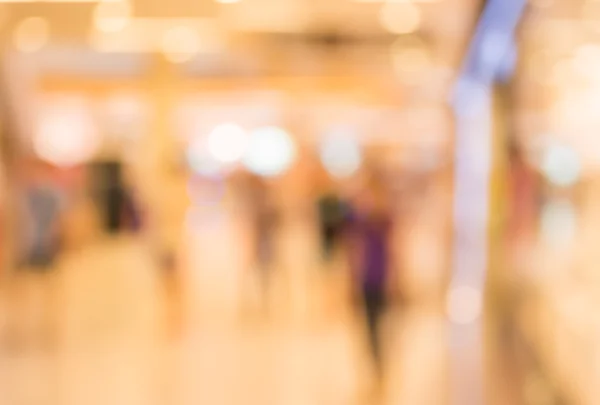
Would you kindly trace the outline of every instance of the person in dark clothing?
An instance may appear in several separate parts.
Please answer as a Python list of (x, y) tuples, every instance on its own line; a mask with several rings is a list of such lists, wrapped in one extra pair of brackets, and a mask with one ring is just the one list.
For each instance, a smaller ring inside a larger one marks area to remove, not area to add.
[(338, 246), (339, 238), (343, 227), (345, 212), (345, 207), (341, 199), (333, 193), (325, 193), (318, 201), (319, 221), (321, 238), (322, 256), (325, 261), (329, 261), (333, 256)]
[(372, 177), (367, 181), (367, 186), (358, 197), (350, 211), (348, 217), (347, 237), (350, 245), (348, 249), (355, 290), (360, 297), (363, 307), (370, 353), (379, 379), (383, 376), (383, 361), (380, 332), (382, 319), (387, 307), (388, 299), (387, 292), (390, 281), (391, 259), (390, 243), (392, 230), (392, 216), (388, 205), (384, 186), (379, 179)]
[(46, 184), (42, 182), (37, 183), (33, 182), (25, 191), (24, 196), (24, 203), (25, 215), (24, 226), (28, 231), (24, 241), (24, 249), (23, 266), (34, 269), (45, 270), (49, 268), (54, 262), (55, 257), (59, 249), (60, 238), (59, 229), (59, 223), (62, 211), (63, 201), (62, 197), (58, 189), (51, 184)]
[(245, 178), (245, 185), (244, 200), (249, 214), (252, 245), (251, 259), (251, 263), (260, 284), (263, 306), (267, 309), (273, 268), (274, 248), (274, 234), (278, 216), (271, 197), (269, 186), (265, 180), (253, 174), (248, 173)]
[[(17, 235), (19, 271), (12, 274), (7, 301), (13, 308), (7, 320), (7, 338), (9, 344), (19, 345), (29, 342), (43, 345), (56, 343), (58, 336), (58, 322), (60, 297), (57, 282), (56, 262), (60, 251), (63, 234), (63, 217), (66, 199), (62, 191), (51, 176), (51, 169), (39, 162), (32, 162), (26, 173), (23, 188), (19, 194), (21, 201)], [(41, 299), (41, 305), (34, 302)], [(33, 307), (35, 312), (29, 312)]]

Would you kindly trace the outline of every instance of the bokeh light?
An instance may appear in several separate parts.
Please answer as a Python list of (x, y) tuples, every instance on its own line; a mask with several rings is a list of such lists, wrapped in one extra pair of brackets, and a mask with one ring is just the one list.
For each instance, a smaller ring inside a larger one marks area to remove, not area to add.
[(381, 9), (379, 18), (382, 26), (388, 31), (394, 34), (407, 34), (415, 32), (420, 28), (421, 22), (421, 12), (418, 6), (407, 0), (402, 2), (388, 2), (383, 5)]
[(349, 136), (335, 135), (326, 138), (321, 145), (320, 156), (322, 163), (325, 168), (333, 177), (342, 178), (351, 176), (360, 168), (362, 161), (362, 152), (360, 146), (356, 140)]
[(50, 30), (49, 23), (45, 18), (39, 17), (29, 17), (20, 22), (15, 29), (14, 34), (14, 45), (19, 52), (30, 53), (38, 51), (44, 47), (49, 40)]
[(556, 144), (552, 144), (547, 149), (544, 156), (542, 164), (542, 169), (545, 175), (550, 182), (558, 186), (567, 187), (575, 184), (579, 179), (581, 171), (581, 164), (579, 156), (575, 150), (567, 146)]
[(42, 112), (33, 140), (34, 150), (40, 158), (57, 166), (66, 167), (78, 165), (89, 161), (98, 151), (100, 144), (99, 138), (94, 125), (88, 112), (83, 106), (71, 105), (49, 107)]
[(132, 9), (128, 0), (104, 0), (99, 2), (94, 11), (94, 24), (97, 30), (111, 33), (121, 31), (126, 28), (130, 21)]
[(248, 143), (248, 135), (244, 129), (235, 124), (229, 123), (217, 126), (208, 136), (208, 149), (215, 160), (224, 163), (233, 163), (242, 159), (246, 150)]
[(296, 156), (296, 147), (290, 135), (282, 128), (270, 126), (271, 127), (263, 127), (252, 131), (247, 151), (244, 157), (244, 164), (248, 170), (256, 174), (267, 177), (272, 177), (282, 174), (294, 163)]

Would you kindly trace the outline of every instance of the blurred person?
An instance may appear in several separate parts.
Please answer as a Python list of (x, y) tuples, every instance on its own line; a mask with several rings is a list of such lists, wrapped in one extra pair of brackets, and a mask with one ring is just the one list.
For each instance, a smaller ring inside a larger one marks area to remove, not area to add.
[(105, 192), (107, 215), (107, 228), (108, 232), (114, 234), (119, 233), (122, 229), (122, 223), (123, 217), (122, 215), (125, 193), (122, 176), (122, 165), (117, 162), (108, 162), (104, 164), (105, 175), (106, 177)]
[(331, 261), (339, 245), (339, 239), (344, 222), (345, 212), (345, 206), (343, 201), (339, 195), (331, 188), (322, 193), (317, 202), (318, 208), (319, 224), (321, 244), (321, 254), (323, 259), (327, 262)]
[(248, 173), (245, 177), (245, 189), (244, 198), (249, 212), (250, 220), (251, 257), (250, 261), (259, 285), (261, 301), (264, 309), (268, 311), (268, 305), (272, 278), (274, 253), (274, 234), (277, 221), (277, 214), (267, 181), (258, 175)]
[(143, 214), (141, 204), (134, 189), (131, 187), (126, 187), (124, 191), (122, 210), (122, 219), (123, 229), (136, 234), (142, 230), (144, 223)]
[(176, 162), (167, 169), (164, 178), (153, 180), (161, 182), (155, 208), (155, 241), (158, 254), (159, 265), (164, 279), (166, 298), (166, 315), (168, 326), (168, 333), (177, 335), (182, 331), (184, 318), (185, 300), (184, 288), (185, 278), (186, 249), (185, 229), (186, 217), (191, 205), (188, 189), (189, 181), (189, 175), (183, 163)]
[(64, 207), (64, 197), (57, 185), (53, 183), (48, 169), (38, 164), (31, 173), (24, 191), (24, 224), (27, 231), (24, 239), (23, 266), (39, 270), (48, 270), (53, 264), (59, 250), (60, 236), (60, 220)]
[(366, 173), (366, 181), (353, 200), (350, 209), (346, 234), (348, 246), (349, 259), (353, 280), (353, 288), (363, 306), (369, 351), (375, 370), (378, 384), (383, 383), (383, 361), (381, 335), (381, 326), (383, 317), (387, 309), (390, 288), (393, 284), (391, 241), (393, 217), (386, 187), (380, 174), (373, 169)]
[(327, 173), (320, 172), (316, 178), (322, 180), (321, 185), (316, 187), (316, 214), (318, 234), (317, 238), (319, 245), (317, 251), (322, 264), (322, 272), (318, 273), (319, 284), (319, 300), (320, 306), (318, 318), (327, 323), (338, 318), (347, 308), (346, 295), (348, 284), (348, 275), (344, 268), (344, 230), (349, 210), (346, 199), (331, 181)]
[(538, 213), (541, 203), (538, 188), (538, 175), (528, 164), (519, 145), (513, 140), (509, 145), (509, 203), (507, 219), (508, 219), (508, 240), (518, 252), (523, 248), (529, 249), (534, 240), (537, 227), (537, 219)]
[(501, 285), (502, 293), (495, 296), (504, 301), (495, 308), (502, 308), (501, 318), (503, 323), (503, 331), (507, 342), (513, 344), (515, 338), (513, 329), (516, 323), (515, 314), (519, 313), (518, 309), (526, 294), (526, 279), (531, 269), (537, 236), (538, 226), (537, 222), (541, 204), (541, 194), (539, 188), (539, 175), (528, 163), (521, 147), (515, 139), (510, 139), (508, 147), (508, 172), (507, 185), (508, 191), (506, 219), (506, 230), (501, 243), (507, 254), (501, 254), (509, 263), (501, 263), (512, 271), (503, 273), (503, 279), (496, 285)]
[[(36, 330), (28, 337), (45, 342), (51, 342), (56, 338), (57, 316), (57, 292), (53, 282), (57, 278), (49, 272), (56, 268), (56, 260), (60, 251), (63, 233), (62, 220), (66, 205), (66, 197), (51, 176), (54, 168), (36, 160), (29, 163), (24, 180), (24, 187), (20, 194), (21, 204), (21, 215), (19, 229), (19, 272), (13, 280), (11, 287), (11, 302), (14, 306), (14, 318), (11, 322), (12, 331), (17, 340), (21, 342), (31, 330), (26, 331), (21, 328)], [(37, 298), (39, 305), (32, 304)]]
[(122, 186), (123, 190), (123, 194), (121, 210), (121, 222), (123, 230), (134, 234), (139, 233), (143, 230), (145, 223), (145, 210), (142, 203), (141, 191), (136, 183), (136, 175), (132, 166), (124, 166)]

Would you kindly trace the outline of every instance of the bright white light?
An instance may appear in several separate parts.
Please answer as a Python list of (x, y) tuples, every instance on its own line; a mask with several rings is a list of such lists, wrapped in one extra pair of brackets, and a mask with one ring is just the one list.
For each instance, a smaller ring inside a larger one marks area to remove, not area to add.
[(293, 163), (296, 157), (296, 147), (290, 135), (283, 129), (276, 127), (264, 127), (252, 131), (248, 148), (243, 161), (248, 170), (262, 176), (271, 177), (279, 175), (285, 172)]
[(573, 241), (576, 235), (577, 227), (577, 216), (576, 211), (572, 203), (567, 200), (556, 200), (550, 202), (543, 207), (541, 215), (541, 231), (543, 239), (549, 244), (556, 247), (561, 247), (566, 245)]
[(198, 32), (192, 27), (185, 25), (178, 25), (167, 30), (164, 34), (161, 44), (161, 48), (167, 60), (173, 63), (183, 63), (192, 59), (200, 50), (200, 42)]
[(580, 177), (581, 165), (579, 157), (576, 151), (569, 147), (558, 145), (552, 145), (547, 150), (544, 157), (542, 169), (549, 181), (559, 186), (566, 187), (570, 186), (576, 183)]
[(218, 161), (224, 163), (233, 163), (242, 159), (246, 150), (248, 143), (248, 136), (245, 130), (239, 126), (234, 124), (224, 124), (216, 127), (208, 136), (208, 149), (212, 156)]
[(349, 177), (359, 169), (362, 162), (362, 154), (359, 144), (353, 139), (349, 137), (335, 136), (326, 138), (321, 147), (320, 155), (322, 163), (326, 169), (332, 176), (340, 178)]
[(125, 29), (130, 22), (131, 14), (131, 6), (127, 0), (104, 0), (97, 5), (94, 11), (94, 24), (97, 30), (110, 33), (121, 31)]
[(194, 172), (205, 177), (215, 177), (219, 176), (222, 170), (222, 165), (209, 154), (204, 140), (200, 138), (195, 138), (189, 145), (187, 151), (187, 157), (188, 163)]
[(99, 148), (99, 140), (94, 126), (86, 109), (82, 107), (69, 106), (64, 108), (60, 107), (52, 107), (43, 113), (33, 140), (34, 149), (40, 158), (58, 166), (74, 166), (85, 162), (92, 158)]
[(418, 30), (421, 24), (421, 13), (419, 8), (415, 5), (408, 1), (403, 2), (388, 2), (383, 5), (380, 12), (380, 21), (382, 26), (388, 31), (395, 34), (407, 34), (412, 33)]
[(14, 45), (20, 52), (31, 53), (38, 51), (48, 42), (50, 29), (48, 21), (41, 17), (30, 17), (21, 21), (17, 26), (14, 32)]
[(447, 298), (447, 313), (450, 320), (457, 324), (465, 325), (475, 322), (481, 314), (482, 306), (482, 295), (480, 291), (472, 287), (466, 286), (457, 286), (450, 291)]

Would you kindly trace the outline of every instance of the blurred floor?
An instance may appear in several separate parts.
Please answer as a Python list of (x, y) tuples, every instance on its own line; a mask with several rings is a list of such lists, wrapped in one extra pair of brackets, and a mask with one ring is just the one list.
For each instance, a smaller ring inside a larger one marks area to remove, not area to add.
[[(80, 251), (68, 253), (51, 274), (18, 274), (12, 285), (13, 290), (27, 293), (39, 302), (6, 298), (2, 308), (8, 334), (22, 332), (3, 344), (0, 357), (0, 404), (74, 404), (233, 404), (251, 403), (262, 404), (376, 404), (368, 392), (370, 374), (358, 318), (343, 298), (344, 281), (334, 270), (324, 271), (308, 253), (315, 243), (306, 226), (291, 226), (282, 232), (278, 253), (278, 276), (275, 280), (268, 315), (262, 313), (240, 250), (232, 251), (230, 246), (238, 246), (243, 235), (238, 225), (226, 216), (213, 213), (205, 217), (212, 219), (188, 238), (188, 269), (186, 276), (182, 334), (173, 333), (173, 324), (168, 321), (164, 280), (147, 249), (134, 239), (124, 237), (106, 240)], [(389, 314), (388, 354), (389, 379), (384, 404), (423, 405), (449, 403), (449, 363), (446, 321), (440, 313), (415, 309), (403, 312), (396, 310)], [(41, 329), (43, 315), (38, 308), (51, 301), (50, 289), (54, 293), (57, 315), (57, 337), (50, 340), (49, 329)]]

